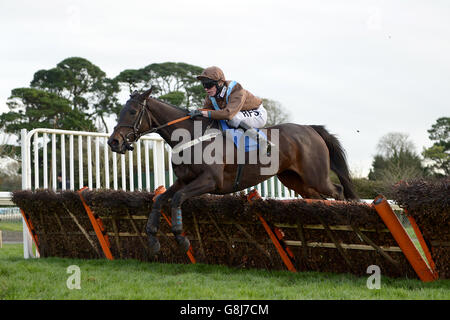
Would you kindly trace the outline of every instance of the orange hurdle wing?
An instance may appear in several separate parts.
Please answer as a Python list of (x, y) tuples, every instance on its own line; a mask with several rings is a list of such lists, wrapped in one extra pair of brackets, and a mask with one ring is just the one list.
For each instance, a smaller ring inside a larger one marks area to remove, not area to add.
[(436, 268), (430, 252), (421, 232), (415, 220), (412, 216), (408, 216), (408, 219), (424, 252), (427, 259), (429, 265), (436, 277), (437, 279), (438, 275), (435, 268)]
[[(275, 234), (267, 223), (259, 213), (258, 217), (267, 233), (277, 250), (284, 264), (285, 264), (289, 271), (293, 272), (297, 272), (292, 262), (289, 257), (293, 253), (287, 248), (285, 250), (279, 240), (283, 239), (282, 238), (281, 230), (276, 230), (277, 234)], [(248, 194), (247, 199), (250, 203), (254, 199), (260, 198), (260, 196), (255, 188), (253, 191)]]
[(379, 195), (373, 202), (374, 207), (388, 228), (404, 254), (407, 259), (421, 280), (425, 282), (433, 281), (437, 278), (436, 276), (424, 260), (400, 222), (387, 201), (383, 196)]

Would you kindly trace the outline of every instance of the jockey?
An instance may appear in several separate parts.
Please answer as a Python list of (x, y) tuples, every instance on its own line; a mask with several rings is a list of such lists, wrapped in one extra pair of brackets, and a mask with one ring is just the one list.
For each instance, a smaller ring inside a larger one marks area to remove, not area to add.
[[(223, 71), (217, 67), (213, 66), (205, 69), (197, 78), (202, 84), (208, 96), (205, 99), (203, 107), (212, 110), (194, 110), (188, 114), (192, 118), (196, 116), (201, 116), (217, 120), (226, 120), (229, 126), (235, 128), (240, 128), (247, 130), (247, 134), (252, 138), (256, 138), (258, 134), (254, 128), (262, 128), (266, 124), (267, 118), (267, 112), (262, 103), (262, 100), (243, 88), (238, 82), (226, 81)], [(231, 92), (227, 92), (230, 86), (233, 86)], [(217, 104), (214, 106), (213, 101)]]

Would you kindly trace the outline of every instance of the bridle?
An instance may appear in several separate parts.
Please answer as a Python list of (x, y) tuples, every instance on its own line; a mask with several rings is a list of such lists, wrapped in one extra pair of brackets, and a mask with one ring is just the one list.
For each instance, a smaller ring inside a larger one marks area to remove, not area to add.
[[(161, 127), (158, 122), (153, 116), (148, 107), (147, 103), (148, 99), (143, 102), (137, 101), (140, 107), (138, 114), (135, 120), (132, 124), (117, 124), (114, 128), (114, 132), (118, 128), (123, 127), (130, 128), (133, 130), (124, 136), (121, 131), (119, 133), (125, 142), (127, 149), (133, 151), (134, 149), (132, 143), (138, 140), (142, 136), (149, 133), (153, 133), (158, 131)], [(139, 128), (140, 128), (144, 117), (146, 118), (149, 126), (150, 130), (139, 132)], [(158, 127), (152, 128), (153, 121)], [(133, 135), (133, 137), (130, 136)]]

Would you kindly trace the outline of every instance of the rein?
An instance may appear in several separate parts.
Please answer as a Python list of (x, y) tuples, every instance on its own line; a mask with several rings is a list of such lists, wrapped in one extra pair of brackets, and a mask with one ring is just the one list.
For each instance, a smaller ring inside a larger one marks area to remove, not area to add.
[[(120, 132), (120, 134), (126, 143), (126, 149), (133, 151), (134, 149), (132, 143), (138, 140), (142, 136), (151, 133), (155, 133), (161, 129), (186, 120), (191, 118), (191, 116), (186, 116), (173, 120), (161, 125), (158, 122), (154, 117), (148, 108), (147, 98), (144, 103), (138, 102), (141, 108), (135, 122), (131, 125), (124, 124), (120, 125), (118, 124), (114, 129), (114, 130), (118, 127), (126, 127), (134, 129), (125, 136)], [(148, 122), (150, 128), (153, 122), (158, 126), (146, 131), (138, 132), (141, 125), (144, 114), (144, 112)], [(134, 138), (132, 141), (129, 136), (133, 134)], [(207, 110), (205, 109), (199, 109), (202, 110)]]

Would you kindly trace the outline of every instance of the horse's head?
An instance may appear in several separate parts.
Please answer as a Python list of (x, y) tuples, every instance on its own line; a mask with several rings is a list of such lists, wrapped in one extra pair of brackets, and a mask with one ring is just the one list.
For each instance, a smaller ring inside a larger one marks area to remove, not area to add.
[(108, 140), (108, 144), (113, 152), (124, 154), (128, 150), (133, 150), (132, 143), (137, 141), (142, 135), (148, 132), (152, 129), (152, 117), (148, 108), (148, 99), (153, 88), (150, 89), (141, 94), (134, 92), (124, 106), (119, 115), (118, 122), (113, 132)]

